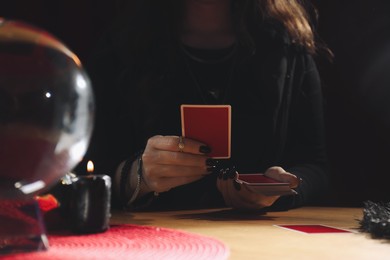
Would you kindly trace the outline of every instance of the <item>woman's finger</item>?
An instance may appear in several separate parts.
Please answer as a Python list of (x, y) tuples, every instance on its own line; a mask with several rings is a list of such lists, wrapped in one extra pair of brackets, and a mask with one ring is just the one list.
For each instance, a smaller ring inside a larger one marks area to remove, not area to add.
[(204, 155), (175, 152), (170, 151), (154, 150), (145, 150), (142, 156), (142, 159), (145, 165), (146, 164), (172, 165), (185, 166), (200, 167), (205, 169), (209, 166), (213, 166), (213, 160), (208, 158)]
[(179, 152), (195, 154), (207, 154), (211, 149), (204, 144), (200, 142), (187, 138), (179, 136), (165, 136), (157, 135), (152, 137), (148, 141), (147, 146), (153, 147), (155, 149), (159, 150), (163, 150), (175, 152)]
[(235, 179), (222, 179), (217, 179), (217, 185), (218, 189), (222, 194), (224, 198), (226, 205), (230, 206), (237, 209), (254, 210), (258, 210), (268, 206), (272, 205), (279, 196), (266, 196), (261, 194), (255, 193), (247, 188), (245, 185), (240, 185), (240, 189), (237, 189), (237, 184)]
[(266, 170), (265, 175), (273, 179), (277, 180), (281, 182), (289, 183), (291, 188), (295, 188), (299, 185), (300, 181), (298, 177), (290, 173), (285, 171), (282, 167), (274, 166), (275, 167), (270, 167), (270, 168)]

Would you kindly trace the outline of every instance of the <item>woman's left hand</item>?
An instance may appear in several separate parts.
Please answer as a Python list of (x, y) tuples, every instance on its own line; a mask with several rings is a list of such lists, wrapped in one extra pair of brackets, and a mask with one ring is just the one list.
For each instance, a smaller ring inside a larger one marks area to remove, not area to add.
[[(232, 207), (237, 209), (252, 210), (258, 210), (272, 205), (280, 196), (268, 196), (250, 191), (246, 186), (239, 183), (235, 180), (238, 178), (238, 173), (236, 172), (231, 175), (223, 178), (221, 175), (217, 180), (217, 186), (218, 190), (222, 193), (224, 199), (227, 206)], [(290, 188), (296, 188), (299, 184), (299, 178), (291, 173), (287, 172), (282, 168), (277, 166), (275, 166), (267, 169), (264, 174), (269, 177), (278, 181), (290, 183)]]

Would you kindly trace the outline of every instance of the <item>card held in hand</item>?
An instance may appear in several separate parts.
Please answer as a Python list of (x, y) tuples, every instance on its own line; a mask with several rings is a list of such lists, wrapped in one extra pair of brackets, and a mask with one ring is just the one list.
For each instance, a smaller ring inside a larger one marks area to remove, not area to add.
[(183, 104), (181, 107), (181, 117), (182, 135), (183, 137), (193, 139), (201, 142), (209, 146), (212, 150), (209, 156), (218, 159), (225, 159), (230, 158), (231, 154), (231, 105), (191, 105)]
[(297, 192), (289, 187), (289, 183), (281, 182), (268, 177), (261, 173), (254, 173), (252, 174), (240, 174), (237, 181), (248, 188), (251, 192), (262, 194), (268, 196), (281, 196), (297, 194)]

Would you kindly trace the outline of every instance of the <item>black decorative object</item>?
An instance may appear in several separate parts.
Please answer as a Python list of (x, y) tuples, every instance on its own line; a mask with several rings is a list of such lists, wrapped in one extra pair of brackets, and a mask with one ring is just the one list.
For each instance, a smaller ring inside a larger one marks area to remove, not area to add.
[(390, 239), (390, 202), (384, 203), (385, 202), (377, 203), (370, 201), (365, 201), (363, 211), (364, 215), (362, 220), (360, 220), (360, 231), (370, 233), (373, 238), (383, 238)]

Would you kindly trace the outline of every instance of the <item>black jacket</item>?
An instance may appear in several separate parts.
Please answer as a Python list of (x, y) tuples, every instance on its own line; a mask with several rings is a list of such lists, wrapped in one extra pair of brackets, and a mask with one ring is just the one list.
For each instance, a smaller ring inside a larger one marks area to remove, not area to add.
[[(271, 166), (279, 166), (303, 179), (296, 196), (282, 198), (274, 205), (287, 209), (308, 203), (324, 192), (327, 187), (327, 164), (324, 133), (323, 102), (320, 78), (314, 61), (304, 48), (291, 43), (287, 34), (276, 26), (266, 25), (254, 37), (255, 48), (250, 49), (240, 44), (226, 100), (223, 102), (232, 105), (232, 157), (229, 163), (234, 164), (240, 173), (262, 172)], [(96, 96), (97, 109), (95, 130), (86, 158), (94, 161), (98, 172), (113, 173), (118, 164), (144, 148), (148, 138), (156, 134), (167, 135), (181, 135), (180, 112), (180, 104), (203, 104), (202, 99), (197, 91), (187, 69), (183, 55), (177, 49), (157, 43), (150, 51), (147, 59), (134, 62), (123, 51), (112, 38), (108, 37), (89, 65), (88, 70), (91, 77)], [(159, 208), (223, 206), (223, 200), (216, 187), (216, 176), (212, 175), (194, 183), (173, 189), (159, 196), (154, 205)], [(171, 48), (177, 51), (170, 52)]]

